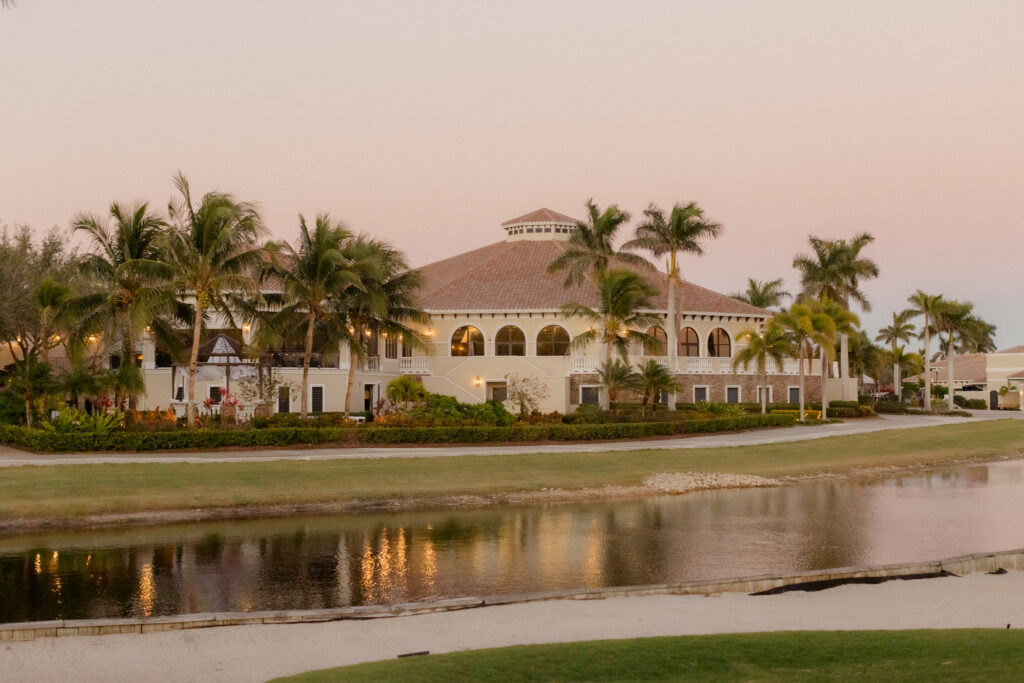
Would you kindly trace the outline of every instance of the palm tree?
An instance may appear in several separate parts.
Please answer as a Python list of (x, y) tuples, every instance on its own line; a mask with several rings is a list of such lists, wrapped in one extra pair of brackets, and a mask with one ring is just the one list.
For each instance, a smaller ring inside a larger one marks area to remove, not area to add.
[[(860, 323), (859, 318), (840, 304), (830, 299), (826, 298), (813, 303), (813, 307), (830, 318), (836, 335), (850, 334), (855, 332)], [(822, 339), (823, 343), (818, 345), (821, 362), (822, 420), (827, 419), (828, 399), (826, 389), (827, 385), (829, 361), (835, 357), (836, 353), (835, 336), (830, 339)]]
[(410, 269), (404, 254), (386, 242), (359, 235), (349, 240), (344, 249), (349, 269), (357, 276), (357, 283), (347, 286), (334, 307), (335, 313), (342, 324), (339, 333), (349, 348), (349, 370), (347, 380), (345, 403), (345, 416), (349, 414), (355, 368), (357, 361), (365, 356), (364, 339), (366, 334), (381, 333), (398, 337), (404, 346), (411, 348), (428, 348), (413, 325), (425, 324), (429, 319), (416, 302), (416, 295), (425, 282), (419, 271)]
[(731, 297), (750, 304), (756, 307), (764, 309), (780, 308), (782, 299), (792, 297), (790, 293), (782, 289), (783, 283), (783, 278), (767, 281), (761, 281), (749, 277), (746, 292), (730, 294)]
[(642, 415), (645, 414), (646, 405), (653, 397), (653, 403), (657, 404), (658, 398), (664, 391), (674, 395), (677, 384), (674, 374), (661, 364), (651, 358), (639, 365), (636, 372), (638, 385), (642, 392), (641, 401)]
[[(793, 266), (801, 272), (802, 295), (832, 300), (849, 310), (851, 301), (857, 302), (865, 312), (870, 311), (870, 304), (860, 287), (861, 280), (878, 277), (878, 268), (874, 261), (860, 256), (861, 250), (875, 239), (868, 233), (861, 233), (850, 239), (826, 240), (813, 236), (808, 237), (814, 255), (799, 255), (794, 258)], [(841, 377), (847, 379), (849, 374), (848, 333), (840, 333), (841, 353)], [(843, 382), (843, 398), (848, 399), (847, 382)]]
[(342, 225), (333, 225), (327, 213), (316, 216), (314, 230), (310, 231), (303, 216), (299, 215), (299, 237), (297, 249), (288, 244), (281, 245), (282, 257), (273, 260), (271, 268), (282, 284), (282, 307), (271, 322), (272, 326), (280, 329), (295, 324), (300, 327), (305, 324), (305, 342), (303, 358), (302, 391), (299, 414), (304, 421), (308, 417), (309, 370), (316, 327), (332, 328), (336, 339), (341, 326), (336, 313), (340, 298), (348, 287), (361, 287), (358, 273), (351, 269), (343, 247), (351, 235)]
[(630, 214), (622, 211), (615, 204), (611, 205), (602, 213), (592, 199), (588, 199), (586, 203), (588, 221), (578, 221), (566, 244), (566, 251), (548, 265), (547, 272), (553, 273), (563, 270), (568, 270), (565, 282), (566, 287), (582, 284), (587, 278), (596, 279), (597, 274), (607, 271), (613, 260), (638, 267), (650, 268), (650, 264), (641, 256), (624, 251), (616, 251), (612, 243), (617, 230), (630, 220)]
[(962, 345), (967, 352), (980, 348), (989, 349), (994, 348), (992, 337), (996, 328), (973, 313), (974, 303), (947, 300), (936, 316), (936, 327), (938, 331), (947, 333), (945, 341), (947, 348), (946, 358), (947, 362), (948, 390), (947, 400), (949, 409), (953, 410), (955, 406), (954, 398), (955, 388), (954, 362), (957, 350), (956, 337), (958, 333), (967, 342)]
[(945, 303), (942, 295), (930, 295), (919, 289), (907, 299), (913, 308), (909, 309), (917, 316), (925, 316), (920, 337), (924, 340), (924, 379), (925, 383), (924, 392), (924, 410), (931, 411), (931, 366), (930, 335), (934, 330), (935, 321)]
[[(82, 270), (94, 280), (97, 291), (77, 297), (69, 303), (69, 309), (77, 322), (79, 337), (103, 330), (112, 339), (121, 339), (120, 365), (136, 365), (135, 340), (140, 337), (147, 326), (162, 330), (163, 326), (155, 324), (162, 315), (170, 313), (174, 302), (173, 291), (168, 285), (170, 271), (160, 257), (158, 242), (167, 225), (163, 219), (149, 211), (148, 203), (120, 204), (114, 201), (109, 208), (109, 219), (81, 212), (72, 219), (72, 229), (88, 234), (93, 252), (83, 260)], [(129, 404), (134, 406), (135, 394), (129, 394)]]
[(899, 342), (909, 343), (911, 338), (916, 332), (915, 327), (909, 321), (917, 315), (913, 310), (906, 310), (898, 313), (894, 312), (891, 324), (879, 330), (876, 341), (890, 345), (894, 363), (893, 367), (894, 387), (898, 400), (902, 400), (902, 375), (900, 369), (900, 362), (896, 359), (898, 355), (896, 351)]
[(85, 402), (88, 397), (96, 396), (102, 389), (102, 382), (95, 369), (86, 366), (81, 362), (74, 362), (69, 369), (61, 371), (56, 380), (57, 389), (70, 397), (80, 412), (85, 410)]
[(640, 388), (640, 379), (629, 363), (617, 358), (608, 362), (603, 363), (598, 367), (597, 372), (601, 384), (605, 387), (609, 402), (609, 408), (621, 391), (634, 390)]
[[(665, 276), (667, 285), (667, 326), (666, 343), (673, 373), (675, 370), (675, 359), (677, 352), (678, 316), (677, 287), (681, 282), (681, 272), (678, 260), (678, 254), (692, 254), (700, 256), (704, 253), (701, 241), (707, 239), (715, 239), (721, 234), (722, 226), (705, 218), (703, 211), (694, 201), (685, 205), (676, 203), (667, 219), (660, 208), (652, 204), (643, 213), (648, 219), (637, 228), (635, 238), (624, 245), (624, 249), (646, 249), (658, 257), (667, 255)], [(669, 402), (669, 410), (675, 410), (674, 390)]]
[(762, 383), (761, 400), (761, 413), (766, 415), (768, 390), (767, 369), (769, 359), (774, 361), (778, 368), (782, 366), (785, 358), (791, 356), (794, 351), (793, 341), (783, 326), (772, 318), (760, 329), (747, 329), (738, 334), (738, 340), (747, 340), (746, 346), (738, 351), (733, 360), (733, 371), (742, 366), (744, 370), (753, 362), (756, 366), (757, 371), (761, 376)]
[(32, 293), (39, 321), (38, 345), (41, 361), (49, 364), (49, 351), (57, 345), (62, 338), (58, 333), (66, 328), (68, 319), (67, 310), (67, 304), (71, 297), (71, 292), (70, 288), (49, 278), (44, 278)]
[(256, 240), (266, 232), (261, 218), (254, 204), (236, 201), (231, 194), (216, 192), (206, 193), (197, 205), (193, 203), (187, 179), (180, 172), (175, 178), (175, 185), (181, 195), (180, 199), (171, 201), (168, 209), (172, 227), (160, 240), (174, 290), (180, 302), (192, 305), (193, 330), (188, 375), (187, 423), (193, 425), (196, 412), (195, 389), (202, 326), (207, 316), (214, 311), (220, 312), (233, 326), (237, 299), (247, 297), (258, 299), (260, 295), (255, 276), (265, 263), (267, 250), (256, 245)]
[[(617, 351), (624, 361), (627, 357), (630, 342), (638, 342), (648, 345), (657, 344), (657, 339), (651, 335), (637, 330), (654, 328), (660, 321), (656, 315), (648, 312), (651, 308), (651, 298), (657, 292), (643, 277), (633, 271), (621, 269), (611, 269), (599, 273), (597, 277), (598, 303), (594, 308), (576, 302), (563, 305), (562, 312), (568, 318), (578, 317), (590, 322), (593, 327), (571, 339), (570, 348), (577, 349), (586, 348), (591, 342), (599, 342), (605, 345), (604, 367), (611, 366), (613, 352)], [(608, 410), (610, 398), (605, 394), (601, 407)]]
[[(804, 357), (810, 362), (813, 354), (813, 346), (823, 347), (829, 344), (834, 345), (835, 331), (835, 321), (821, 309), (820, 301), (814, 300), (807, 302), (796, 302), (789, 309), (775, 316), (776, 322), (789, 333), (797, 353), (799, 380), (799, 418), (801, 422), (805, 421), (804, 409), (805, 403), (805, 389)], [(824, 398), (824, 386), (822, 386), (822, 395)]]

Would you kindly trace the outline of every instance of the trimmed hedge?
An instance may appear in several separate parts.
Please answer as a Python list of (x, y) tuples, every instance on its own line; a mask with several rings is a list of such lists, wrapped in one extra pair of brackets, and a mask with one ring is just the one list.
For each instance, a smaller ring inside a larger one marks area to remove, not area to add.
[(114, 432), (103, 435), (80, 433), (59, 433), (7, 425), (0, 426), (0, 442), (38, 452), (136, 451), (203, 449), (230, 447), (242, 448), (332, 444), (347, 446), (382, 444), (431, 444), (529, 442), (534, 441), (580, 441), (630, 439), (688, 433), (707, 433), (792, 425), (794, 421), (790, 415), (744, 415), (746, 416), (672, 422), (519, 425), (510, 427), (488, 426), (466, 426), (413, 428), (381, 427), (335, 428), (286, 428), (215, 430), (184, 430), (169, 432)]

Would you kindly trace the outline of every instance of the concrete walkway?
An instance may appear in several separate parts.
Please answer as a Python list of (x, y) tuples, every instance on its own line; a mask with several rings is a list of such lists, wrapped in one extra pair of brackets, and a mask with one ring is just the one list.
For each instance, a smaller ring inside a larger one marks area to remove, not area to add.
[(651, 440), (531, 445), (436, 446), (327, 448), (301, 448), (250, 450), (223, 450), (196, 452), (112, 453), (90, 454), (47, 454), (39, 455), (0, 446), (0, 466), (130, 463), (177, 463), (250, 462), (280, 460), (302, 460), (367, 459), (544, 453), (567, 453), (662, 449), (684, 449), (740, 446), (791, 442), (896, 429), (903, 429), (1001, 419), (1024, 419), (1024, 413), (1013, 411), (972, 411), (973, 418), (906, 415), (887, 415), (871, 419), (860, 419), (818, 426), (804, 426)]
[(878, 585), (848, 585), (814, 593), (793, 592), (767, 596), (725, 594), (715, 597), (665, 595), (597, 600), (556, 600), (387, 619), (309, 624), (244, 626), (130, 635), (82, 636), (0, 644), (0, 681), (75, 681), (81, 683), (116, 681), (259, 681), (309, 670), (393, 658), (400, 654), (425, 650), (434, 653), (538, 643), (659, 636), (794, 630), (916, 629), (957, 628), (1020, 628), (1024, 623), (1024, 573), (1012, 571), (1002, 576), (983, 575), (890, 582)]

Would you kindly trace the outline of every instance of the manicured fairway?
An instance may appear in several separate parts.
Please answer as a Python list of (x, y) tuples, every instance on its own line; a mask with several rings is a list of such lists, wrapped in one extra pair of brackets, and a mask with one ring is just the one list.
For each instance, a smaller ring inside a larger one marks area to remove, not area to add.
[(575, 453), (354, 460), (179, 464), (116, 464), (3, 468), (0, 472), (0, 520), (73, 518), (88, 515), (260, 505), (282, 505), (417, 498), (427, 499), (458, 495), (483, 495), (548, 488), (577, 489), (607, 485), (637, 485), (651, 472), (712, 471), (776, 476), (848, 471), (861, 467), (906, 466), (971, 458), (990, 458), (1024, 451), (1024, 421), (1001, 420), (833, 437), (809, 441), (726, 448)]
[(793, 632), (653, 638), (512, 647), (390, 660), (315, 672), (277, 680), (293, 682), (365, 681), (446, 682), (478, 680), (523, 681), (645, 681), (670, 680), (811, 681), (1014, 681), (1024, 679), (1024, 630), (920, 630), (904, 631)]

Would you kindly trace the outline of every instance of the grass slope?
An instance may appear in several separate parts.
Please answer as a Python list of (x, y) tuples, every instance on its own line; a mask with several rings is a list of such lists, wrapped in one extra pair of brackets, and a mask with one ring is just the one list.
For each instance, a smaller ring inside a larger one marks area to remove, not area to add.
[(0, 468), (0, 519), (55, 519), (101, 514), (256, 505), (293, 504), (439, 497), (467, 494), (482, 495), (547, 488), (577, 489), (607, 485), (637, 485), (650, 473), (678, 471), (714, 471), (775, 476), (848, 471), (855, 468), (940, 463), (959, 459), (992, 457), (1024, 450), (1024, 421), (996, 421), (881, 432), (797, 442), (726, 448), (625, 451), (578, 453), (350, 460), (183, 464), (119, 464)]
[(398, 680), (406, 682), (489, 680), (516, 681), (637, 681), (687, 680), (826, 681), (1017, 681), (1024, 677), (1024, 662), (1018, 657), (1024, 644), (1024, 630), (921, 630), (905, 631), (797, 632), (650, 638), (511, 647), (393, 660), (307, 673), (277, 681), (312, 683)]

